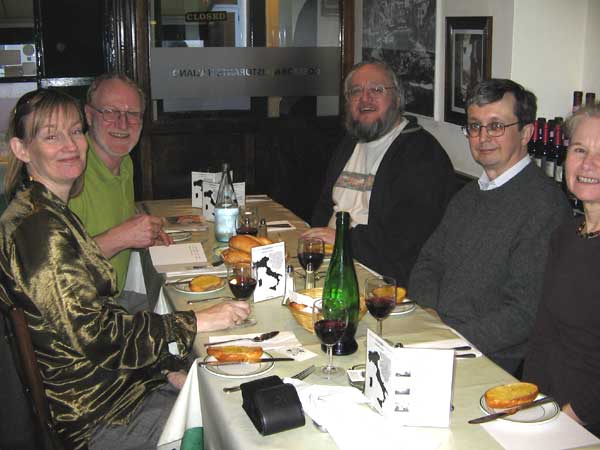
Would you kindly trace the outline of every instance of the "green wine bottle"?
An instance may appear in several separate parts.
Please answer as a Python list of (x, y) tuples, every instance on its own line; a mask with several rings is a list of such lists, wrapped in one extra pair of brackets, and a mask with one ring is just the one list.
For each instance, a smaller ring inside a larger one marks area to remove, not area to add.
[(350, 217), (348, 212), (341, 211), (336, 213), (336, 232), (335, 243), (331, 261), (328, 268), (323, 291), (323, 302), (331, 308), (348, 309), (348, 326), (342, 338), (333, 348), (333, 354), (338, 355), (346, 355), (354, 353), (359, 346), (354, 338), (356, 333), (359, 317), (359, 295), (358, 284), (352, 254), (349, 229)]

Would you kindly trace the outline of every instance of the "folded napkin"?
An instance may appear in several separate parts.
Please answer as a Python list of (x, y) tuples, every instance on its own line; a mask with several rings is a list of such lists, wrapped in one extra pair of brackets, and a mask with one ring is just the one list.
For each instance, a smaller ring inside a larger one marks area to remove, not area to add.
[(306, 305), (306, 307), (301, 311), (305, 312), (312, 313), (312, 308), (314, 304), (317, 300), (321, 300), (321, 298), (316, 298), (296, 292), (293, 292), (291, 295), (290, 300), (295, 303)]
[[(166, 299), (163, 291), (164, 287), (161, 287), (159, 294), (158, 299), (153, 312), (157, 314), (162, 315), (173, 313), (173, 309), (170, 305)], [(168, 345), (169, 352), (174, 355), (180, 355), (180, 353), (176, 342), (170, 342)]]
[(246, 203), (255, 203), (259, 202), (270, 201), (271, 199), (268, 195), (264, 194), (257, 194), (253, 195), (246, 195), (245, 200)]
[(437, 449), (448, 437), (449, 431), (445, 429), (401, 427), (368, 407), (369, 400), (356, 388), (339, 386), (311, 385), (295, 379), (285, 378), (284, 382), (293, 384), (296, 388), (304, 410), (311, 418), (316, 423), (327, 430), (340, 450), (364, 450), (370, 448), (381, 450), (396, 450), (400, 448), (408, 448), (418, 450), (430, 450)]
[(455, 339), (451, 339), (435, 341), (418, 343), (414, 344), (407, 344), (403, 347), (410, 348), (420, 348), (443, 349), (450, 349), (454, 347), (470, 346), (472, 348), (469, 350), (457, 350), (456, 355), (474, 353), (478, 357), (482, 356), (482, 353), (471, 344), (471, 343), (464, 339), (457, 338)]
[(537, 424), (516, 423), (504, 420), (498, 420), (480, 425), (505, 449), (510, 450), (555, 450), (581, 447), (600, 444), (600, 440), (576, 423), (564, 413), (560, 413), (558, 417), (550, 422)]
[[(296, 227), (286, 220), (280, 220), (276, 221), (271, 221), (267, 222), (267, 231), (270, 232), (278, 232), (295, 230), (297, 228)], [(275, 226), (273, 225), (288, 225), (286, 226)]]
[(157, 450), (204, 450), (203, 425), (197, 369), (198, 365), (195, 362), (191, 367), (182, 390), (180, 391), (162, 432), (157, 445)]
[(303, 361), (318, 355), (304, 348), (293, 332), (283, 331), (276, 336), (263, 342), (254, 342), (249, 340), (261, 333), (237, 335), (210, 336), (208, 341), (216, 346), (218, 342), (233, 339), (241, 339), (248, 338), (248, 340), (241, 340), (234, 343), (222, 345), (239, 345), (255, 347), (261, 347), (266, 351), (273, 351), (282, 354), (286, 357), (291, 357), (298, 361)]
[(186, 271), (169, 272), (167, 280), (169, 280), (187, 277), (194, 277), (200, 275), (210, 274), (217, 275), (227, 275), (227, 269), (225, 265), (221, 265), (216, 267), (211, 266), (203, 267), (203, 268)]

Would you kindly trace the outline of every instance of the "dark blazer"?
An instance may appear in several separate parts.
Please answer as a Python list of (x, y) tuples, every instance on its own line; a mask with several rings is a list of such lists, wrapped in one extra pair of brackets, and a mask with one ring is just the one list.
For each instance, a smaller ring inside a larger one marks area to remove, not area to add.
[[(445, 151), (435, 138), (411, 119), (409, 123), (388, 149), (377, 171), (371, 193), (368, 224), (355, 226), (351, 230), (353, 256), (362, 263), (381, 274), (395, 277), (399, 285), (406, 286), (410, 272), (422, 246), (441, 220), (447, 204), (454, 192), (456, 184), (453, 167)], [(327, 226), (333, 211), (332, 190), (340, 174), (354, 150), (357, 141), (347, 134), (330, 160), (321, 196), (315, 208), (311, 223), (313, 227)]]

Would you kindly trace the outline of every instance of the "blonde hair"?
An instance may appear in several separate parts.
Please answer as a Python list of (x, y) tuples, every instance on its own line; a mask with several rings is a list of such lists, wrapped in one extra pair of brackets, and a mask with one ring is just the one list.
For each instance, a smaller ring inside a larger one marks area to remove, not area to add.
[[(31, 143), (33, 139), (48, 120), (59, 111), (65, 114), (72, 112), (76, 113), (81, 123), (85, 126), (85, 120), (78, 101), (69, 95), (58, 90), (44, 89), (38, 89), (22, 96), (11, 112), (8, 130), (8, 139), (17, 138), (27, 144)], [(9, 152), (4, 184), (5, 195), (8, 201), (13, 198), (17, 190), (28, 178), (25, 164), (15, 156), (13, 152)], [(83, 173), (74, 183), (71, 189), (70, 196), (78, 194), (83, 189)]]
[(578, 126), (579, 126), (583, 119), (590, 118), (596, 118), (600, 117), (600, 103), (594, 103), (579, 109), (574, 113), (567, 118), (565, 122), (565, 133), (570, 140), (574, 134)]

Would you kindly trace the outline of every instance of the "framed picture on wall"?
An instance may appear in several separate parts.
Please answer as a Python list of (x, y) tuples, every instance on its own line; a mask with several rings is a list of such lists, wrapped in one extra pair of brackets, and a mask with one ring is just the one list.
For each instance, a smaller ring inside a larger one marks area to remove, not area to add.
[(446, 71), (445, 88), (445, 110), (444, 121), (460, 125), (464, 125), (466, 121), (466, 102), (469, 91), (482, 80), (491, 78), (492, 44), (492, 17), (446, 17), (446, 46), (445, 67)]

